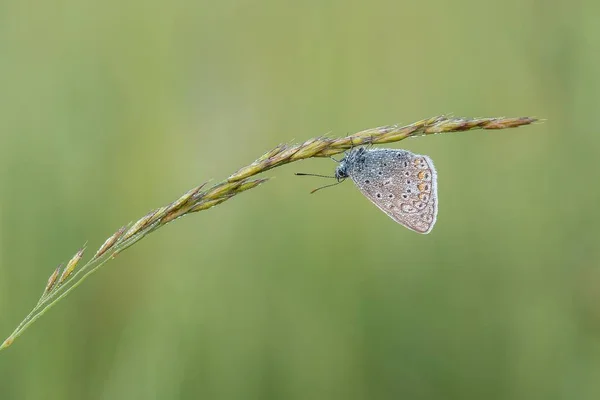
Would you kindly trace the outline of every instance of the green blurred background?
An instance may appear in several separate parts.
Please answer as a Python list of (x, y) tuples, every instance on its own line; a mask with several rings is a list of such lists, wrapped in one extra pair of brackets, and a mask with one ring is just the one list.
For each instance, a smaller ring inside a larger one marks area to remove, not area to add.
[(424, 237), (399, 226), (365, 200), (350, 182), (310, 197), (309, 190), (324, 183), (317, 178), (296, 178), (292, 172), (331, 173), (336, 165), (329, 159), (310, 160), (269, 171), (273, 180), (218, 207), (171, 224), (129, 249), (35, 324), (0, 357), (0, 399), (600, 399), (600, 275), (598, 158), (600, 138), (596, 122), (600, 100), (600, 4), (596, 1), (349, 1), (88, 1), (30, 2), (10, 0), (0, 3), (0, 336), (8, 335), (36, 301), (55, 265), (70, 258), (87, 240), (92, 251), (116, 229), (210, 178), (220, 180), (280, 142), (300, 141), (327, 133), (337, 136), (391, 123), (406, 123), (449, 112), (459, 116), (536, 116), (548, 119), (542, 124), (508, 131), (479, 131), (412, 139), (392, 146), (430, 155), (438, 168), (440, 207), (437, 227)]

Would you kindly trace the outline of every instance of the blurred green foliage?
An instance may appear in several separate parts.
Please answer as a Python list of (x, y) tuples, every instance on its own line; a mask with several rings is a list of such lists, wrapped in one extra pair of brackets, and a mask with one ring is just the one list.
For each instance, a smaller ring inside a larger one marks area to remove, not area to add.
[(459, 116), (531, 115), (548, 119), (541, 125), (497, 132), (480, 131), (407, 140), (395, 146), (430, 155), (438, 168), (440, 205), (437, 227), (425, 237), (401, 228), (365, 200), (351, 183), (308, 196), (322, 181), (293, 177), (295, 171), (330, 173), (336, 164), (329, 160), (310, 160), (270, 171), (273, 180), (210, 211), (182, 219), (130, 248), (43, 318), (0, 357), (0, 399), (596, 399), (600, 398), (600, 277), (598, 156), (600, 137), (594, 120), (600, 100), (599, 4), (594, 1), (413, 2), (369, 1), (223, 1), (219, 2), (91, 1), (29, 2), (10, 0), (0, 3), (0, 334), (8, 335), (36, 301), (55, 265), (70, 258), (87, 239), (93, 249), (119, 227), (210, 178), (221, 179), (280, 142), (299, 141), (329, 132), (340, 135), (394, 122), (407, 123), (449, 111)]

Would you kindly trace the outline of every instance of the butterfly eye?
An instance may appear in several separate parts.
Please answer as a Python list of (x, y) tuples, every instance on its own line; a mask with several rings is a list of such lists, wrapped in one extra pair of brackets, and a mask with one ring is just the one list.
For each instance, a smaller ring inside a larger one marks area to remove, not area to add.
[(377, 193), (376, 196), (377, 198), (381, 198), (382, 197), (381, 193)]

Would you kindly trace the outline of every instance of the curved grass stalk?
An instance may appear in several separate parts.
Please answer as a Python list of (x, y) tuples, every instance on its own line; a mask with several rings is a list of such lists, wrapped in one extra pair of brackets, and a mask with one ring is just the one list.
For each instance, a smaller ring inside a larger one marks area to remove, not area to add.
[(64, 267), (60, 266), (53, 271), (37, 304), (12, 333), (0, 346), (0, 351), (5, 349), (39, 318), (76, 288), (87, 278), (120, 253), (159, 228), (182, 216), (211, 208), (247, 190), (252, 189), (265, 182), (267, 178), (249, 179), (253, 176), (279, 166), (299, 160), (315, 157), (327, 157), (335, 155), (357, 146), (368, 144), (381, 144), (399, 141), (409, 137), (438, 133), (455, 132), (476, 129), (501, 129), (517, 127), (534, 123), (537, 119), (529, 117), (507, 118), (484, 118), (468, 119), (439, 116), (416, 122), (406, 126), (391, 125), (366, 130), (341, 138), (329, 138), (321, 137), (310, 139), (299, 145), (279, 145), (259, 158), (251, 164), (242, 168), (223, 181), (203, 191), (204, 184), (192, 189), (169, 205), (153, 210), (136, 222), (123, 227), (109, 237), (88, 262), (75, 272), (76, 268), (83, 256), (84, 249), (79, 250)]

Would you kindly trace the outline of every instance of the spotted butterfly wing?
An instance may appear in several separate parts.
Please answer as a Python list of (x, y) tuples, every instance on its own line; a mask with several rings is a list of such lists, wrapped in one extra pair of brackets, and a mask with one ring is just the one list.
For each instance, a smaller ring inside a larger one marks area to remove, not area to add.
[(424, 234), (429, 233), (435, 224), (438, 210), (437, 185), (437, 174), (432, 161), (428, 156), (414, 154), (405, 150), (381, 149), (361, 149), (355, 156), (348, 158), (347, 173), (364, 195), (395, 221), (416, 232)]

